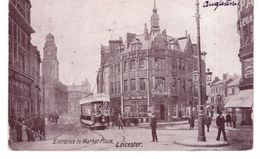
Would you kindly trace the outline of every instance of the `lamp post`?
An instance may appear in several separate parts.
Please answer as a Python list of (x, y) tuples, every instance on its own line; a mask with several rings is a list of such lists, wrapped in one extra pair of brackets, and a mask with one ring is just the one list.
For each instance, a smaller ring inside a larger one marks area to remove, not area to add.
[(199, 74), (198, 83), (198, 118), (198, 135), (197, 140), (201, 142), (204, 141), (205, 143), (206, 139), (205, 135), (204, 120), (204, 110), (203, 103), (204, 105), (202, 98), (202, 76), (201, 53), (200, 35), (200, 21), (199, 4), (199, 0), (196, 0), (196, 17), (197, 39), (198, 57), (198, 70)]

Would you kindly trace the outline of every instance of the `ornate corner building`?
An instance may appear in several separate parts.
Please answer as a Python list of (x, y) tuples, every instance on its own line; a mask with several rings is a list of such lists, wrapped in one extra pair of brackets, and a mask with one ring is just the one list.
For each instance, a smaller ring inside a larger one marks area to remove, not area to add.
[(60, 114), (67, 113), (68, 111), (68, 97), (67, 86), (63, 84), (63, 83), (59, 81), (59, 63), (57, 57), (57, 46), (56, 46), (54, 37), (50, 32), (46, 37), (46, 41), (44, 47), (44, 53), (42, 63), (42, 76), (41, 80), (42, 92), (42, 103), (43, 113), (47, 113), (45, 114), (57, 112)]
[[(180, 38), (175, 38), (168, 35), (165, 29), (161, 31), (159, 23), (160, 18), (157, 12), (156, 4), (154, 2), (153, 12), (150, 20), (151, 26), (149, 31), (145, 23), (144, 32), (139, 35), (132, 33), (127, 33), (125, 42), (120, 38), (116, 40), (109, 40), (109, 46), (105, 46), (101, 45), (101, 62), (97, 77), (97, 91), (100, 93), (106, 93), (110, 95), (111, 113), (112, 116), (121, 113), (127, 117), (136, 117), (146, 119), (149, 113), (155, 113), (160, 121), (170, 121), (174, 118), (189, 115), (197, 103), (195, 96), (197, 96), (196, 89), (196, 83), (193, 81), (192, 72), (198, 69), (198, 56), (197, 45), (192, 43), (190, 35), (186, 33), (186, 35)], [(206, 76), (205, 61), (202, 62), (203, 77), (202, 81), (203, 87), (203, 96), (206, 97)], [(203, 97), (204, 104), (206, 99)]]
[(40, 113), (40, 92), (41, 90), (39, 86), (40, 74), (40, 62), (41, 64), (40, 54), (36, 46), (31, 45), (31, 34), (35, 32), (31, 26), (31, 5), (30, 0), (10, 0), (9, 3), (9, 65), (8, 69), (9, 73), (9, 94), (8, 98), (9, 102), (9, 116), (14, 115), (14, 117), (17, 113), (21, 113), (23, 117), (28, 116), (32, 114), (36, 114)]
[[(240, 2), (238, 8), (238, 17), (237, 26), (238, 32), (240, 36), (240, 45), (239, 54), (238, 54), (241, 64), (241, 70), (242, 76), (239, 85), (240, 92), (237, 96), (237, 100), (238, 102), (231, 103), (231, 107), (236, 108), (236, 110), (240, 116), (242, 123), (240, 124), (251, 124), (252, 122), (252, 118), (251, 116), (253, 108), (253, 79), (254, 75), (253, 66), (253, 62), (254, 34), (253, 36), (254, 24), (253, 26), (254, 19), (253, 15), (254, 11), (254, 4), (253, 0), (240, 0)], [(234, 100), (236, 100), (235, 97)]]

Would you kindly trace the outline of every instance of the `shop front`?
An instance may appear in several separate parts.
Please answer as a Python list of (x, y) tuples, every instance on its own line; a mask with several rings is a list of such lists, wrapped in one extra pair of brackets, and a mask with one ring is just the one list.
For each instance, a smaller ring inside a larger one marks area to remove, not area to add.
[(225, 108), (231, 109), (232, 111), (236, 113), (237, 117), (237, 123), (241, 125), (251, 125), (252, 123), (253, 102), (253, 89), (248, 89), (246, 90), (241, 90), (238, 94), (234, 96), (229, 100), (225, 106)]

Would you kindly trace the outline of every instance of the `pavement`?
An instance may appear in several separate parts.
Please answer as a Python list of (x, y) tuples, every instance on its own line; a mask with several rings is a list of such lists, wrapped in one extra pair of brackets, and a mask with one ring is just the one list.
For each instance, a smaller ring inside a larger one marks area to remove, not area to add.
[[(189, 130), (189, 125), (187, 121), (178, 121), (174, 122), (158, 123), (157, 135), (158, 135), (159, 142), (151, 142), (151, 131), (147, 122), (139, 127), (125, 127), (124, 130), (119, 130), (117, 126), (111, 126), (107, 129), (103, 130), (90, 130), (82, 126), (78, 121), (78, 117), (72, 116), (65, 116), (60, 118), (59, 124), (51, 123), (46, 123), (46, 135), (47, 141), (25, 142), (20, 142), (18, 143), (14, 142), (10, 143), (10, 148), (13, 150), (49, 150), (54, 151), (67, 150), (71, 151), (80, 150), (100, 150), (127, 151), (131, 150), (138, 151), (146, 151), (177, 150), (185, 150), (192, 151), (197, 150), (201, 151), (210, 150), (247, 150), (252, 148), (253, 142), (253, 137), (252, 126), (244, 127), (239, 127), (234, 130), (230, 127), (227, 127), (227, 137), (230, 143), (224, 142), (221, 135), (220, 141), (216, 141), (217, 129), (213, 120), (212, 125), (209, 132), (205, 131), (206, 142), (198, 142), (197, 139), (198, 133), (197, 124), (196, 122), (193, 130)], [(82, 144), (55, 144), (55, 139), (62, 140), (72, 140), (97, 139), (101, 140), (103, 138), (114, 141), (112, 143)], [(137, 147), (118, 147), (118, 144), (124, 144), (127, 143), (141, 143), (141, 146)]]

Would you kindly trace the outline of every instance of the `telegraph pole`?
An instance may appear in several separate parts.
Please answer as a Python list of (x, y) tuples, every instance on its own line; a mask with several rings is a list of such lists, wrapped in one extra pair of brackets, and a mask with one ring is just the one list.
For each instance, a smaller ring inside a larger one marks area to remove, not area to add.
[(199, 0), (196, 0), (196, 15), (197, 33), (197, 37), (198, 55), (198, 66), (199, 76), (198, 83), (199, 87), (198, 94), (198, 137), (198, 141), (206, 141), (205, 133), (204, 122), (204, 116), (203, 103), (204, 105), (202, 98), (202, 75), (201, 58), (201, 51), (200, 34), (200, 21), (199, 4)]

